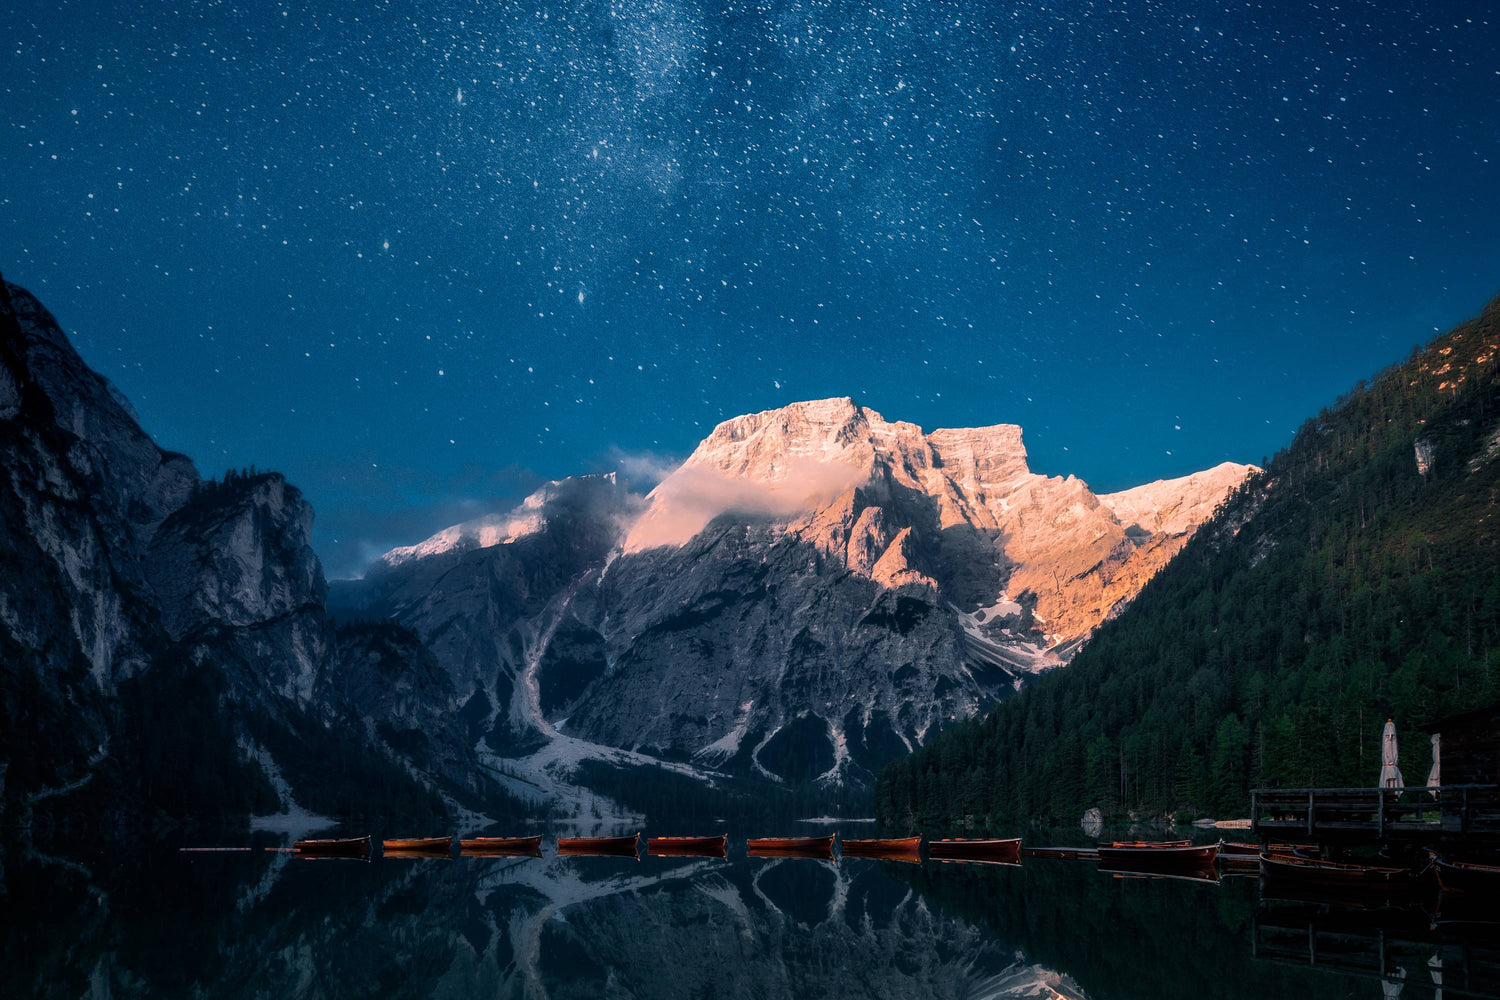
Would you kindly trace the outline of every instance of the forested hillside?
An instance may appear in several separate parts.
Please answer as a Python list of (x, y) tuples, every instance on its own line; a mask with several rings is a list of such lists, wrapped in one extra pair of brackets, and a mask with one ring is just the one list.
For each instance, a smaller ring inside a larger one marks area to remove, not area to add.
[(1500, 297), (1479, 317), (1434, 340), (1308, 421), (1262, 473), (1247, 481), (1119, 618), (1101, 628), (1072, 664), (1042, 678), (987, 716), (960, 725), (883, 773), (877, 787), (877, 810), (887, 822), (928, 826), (995, 825), (1030, 818), (1068, 819), (1095, 805), (1109, 813), (1187, 811), (1245, 815), (1251, 786), (1372, 785), (1378, 776), (1381, 726), (1392, 715), (1403, 734), (1407, 780), (1426, 779), (1428, 741), (1412, 727), (1448, 713), (1500, 699), (1500, 509)]

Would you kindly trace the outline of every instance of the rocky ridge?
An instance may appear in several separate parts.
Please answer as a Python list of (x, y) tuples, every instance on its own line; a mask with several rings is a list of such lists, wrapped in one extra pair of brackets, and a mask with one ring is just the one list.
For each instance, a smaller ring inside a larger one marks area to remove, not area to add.
[[(448, 781), (420, 771), (398, 747), (401, 732), (418, 727), (434, 741), (427, 719), (410, 719), (345, 676), (366, 663), (344, 661), (326, 606), (327, 585), (309, 540), (313, 511), (295, 488), (275, 473), (233, 473), (205, 482), (187, 457), (157, 447), (122, 396), (76, 354), (55, 319), (31, 294), (15, 285), (0, 284), (0, 552), (0, 660), (3, 664), (4, 780), (0, 809), (24, 825), (38, 815), (177, 816), (196, 809), (206, 821), (299, 805), (334, 810), (360, 793), (332, 790), (319, 772), (332, 746), (347, 754), (374, 807), (384, 790), (409, 805), (442, 809), (432, 792), (483, 799), (482, 780)], [(436, 756), (476, 766), (466, 732)]]
[(1031, 473), (1019, 426), (924, 431), (841, 398), (804, 402), (723, 422), (641, 503), (612, 475), (550, 483), (514, 512), (443, 532), (382, 559), (364, 580), (336, 583), (333, 600), (342, 612), (388, 618), (411, 627), (433, 647), (470, 712), (490, 726), (484, 745), (498, 758), (525, 761), (564, 730), (569, 739), (781, 781), (860, 781), (934, 732), (991, 704), (1036, 672), (1064, 663), (1097, 625), (1118, 612), (1252, 468), (1227, 464), (1192, 476), (1099, 497), (1076, 479)]

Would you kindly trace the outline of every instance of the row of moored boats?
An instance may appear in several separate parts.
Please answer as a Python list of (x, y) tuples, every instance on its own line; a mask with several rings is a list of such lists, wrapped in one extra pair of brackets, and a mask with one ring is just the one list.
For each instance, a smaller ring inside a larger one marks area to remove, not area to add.
[(1222, 841), (1213, 845), (1196, 845), (1186, 840), (1167, 842), (1115, 842), (1098, 848), (1100, 868), (1193, 876), (1199, 873), (1257, 874), (1269, 881), (1310, 888), (1359, 891), (1417, 889), (1434, 882), (1443, 892), (1493, 892), (1500, 889), (1500, 866), (1462, 861), (1429, 851), (1421, 862), (1412, 865), (1334, 861), (1323, 856), (1322, 849), (1314, 845), (1237, 843)]
[(1230, 870), (1253, 868), (1265, 879), (1289, 884), (1328, 889), (1367, 890), (1416, 890), (1435, 883), (1444, 892), (1471, 893), (1500, 891), (1500, 866), (1460, 860), (1431, 851), (1426, 852), (1426, 859), (1412, 864), (1336, 862), (1323, 857), (1317, 847), (1302, 845), (1282, 845), (1220, 844), (1220, 866)]
[[(1021, 838), (1001, 839), (947, 839), (924, 841), (928, 859), (1018, 864), (1021, 857), (1097, 860), (1101, 869), (1115, 872), (1214, 877), (1217, 871), (1259, 875), (1268, 879), (1332, 888), (1405, 888), (1433, 879), (1447, 892), (1500, 891), (1500, 866), (1461, 861), (1429, 852), (1427, 863), (1415, 866), (1337, 862), (1324, 858), (1318, 848), (1310, 845), (1233, 843), (1194, 844), (1190, 841), (1113, 841), (1094, 848), (1022, 848)], [(790, 857), (833, 858), (836, 843), (842, 856), (913, 862), (923, 860), (923, 837), (840, 840), (833, 836), (750, 838), (746, 850), (751, 857)], [(640, 833), (617, 837), (557, 838), (556, 853), (560, 856), (639, 857), (643, 837)], [(459, 855), (466, 856), (541, 857), (541, 835), (514, 837), (476, 837), (456, 840)], [(727, 834), (712, 836), (681, 836), (645, 838), (648, 855), (727, 857)], [(374, 852), (373, 838), (367, 837), (297, 841), (294, 848), (299, 856), (331, 858), (370, 858)], [(384, 857), (452, 858), (456, 841), (451, 837), (383, 839), (380, 843)]]
[[(836, 842), (842, 856), (921, 861), (923, 837), (888, 839), (838, 839), (832, 836), (751, 838), (746, 844), (750, 856), (784, 856), (832, 858)], [(927, 845), (930, 858), (1014, 861), (1019, 856), (1020, 838), (1008, 839), (953, 839), (930, 841)], [(518, 837), (479, 837), (459, 839), (456, 843), (460, 856), (483, 856), (541, 857), (542, 839), (541, 835)], [(557, 838), (556, 853), (560, 856), (639, 856), (642, 834), (614, 837)], [(645, 846), (650, 855), (727, 857), (727, 834), (712, 836), (646, 837)], [(367, 837), (296, 841), (295, 852), (306, 857), (369, 858), (374, 850), (373, 838)], [(451, 837), (385, 839), (379, 843), (384, 857), (452, 857), (456, 841)]]

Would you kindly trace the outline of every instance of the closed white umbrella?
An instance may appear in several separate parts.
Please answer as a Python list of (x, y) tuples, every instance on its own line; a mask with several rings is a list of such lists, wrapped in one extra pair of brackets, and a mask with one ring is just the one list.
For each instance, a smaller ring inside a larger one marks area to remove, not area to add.
[(1398, 765), (1398, 752), (1394, 722), (1389, 718), (1383, 729), (1382, 744), (1382, 765), (1380, 777), (1380, 788), (1395, 788), (1404, 787), (1404, 781)]
[(1432, 764), (1427, 781), (1427, 785), (1430, 789), (1434, 789), (1431, 793), (1435, 799), (1438, 794), (1435, 789), (1441, 785), (1440, 772), (1440, 734), (1435, 734), (1431, 737), (1432, 755)]

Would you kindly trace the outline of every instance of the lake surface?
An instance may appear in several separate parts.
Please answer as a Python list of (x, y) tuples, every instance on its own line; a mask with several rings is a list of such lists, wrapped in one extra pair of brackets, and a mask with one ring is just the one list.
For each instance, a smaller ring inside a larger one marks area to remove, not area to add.
[(168, 849), (57, 851), (11, 848), (3, 854), (5, 938), (0, 994), (9, 997), (192, 997), (809, 998), (1162, 998), (1500, 997), (1500, 925), (1457, 919), (1431, 904), (1390, 908), (1261, 899), (1257, 878), (1227, 878), (1215, 884), (1111, 877), (1087, 862), (1028, 860), (1021, 866), (746, 858), (743, 840), (731, 841), (728, 859), (556, 858), (549, 842), (541, 859), (314, 861), (272, 851), (191, 855)]

